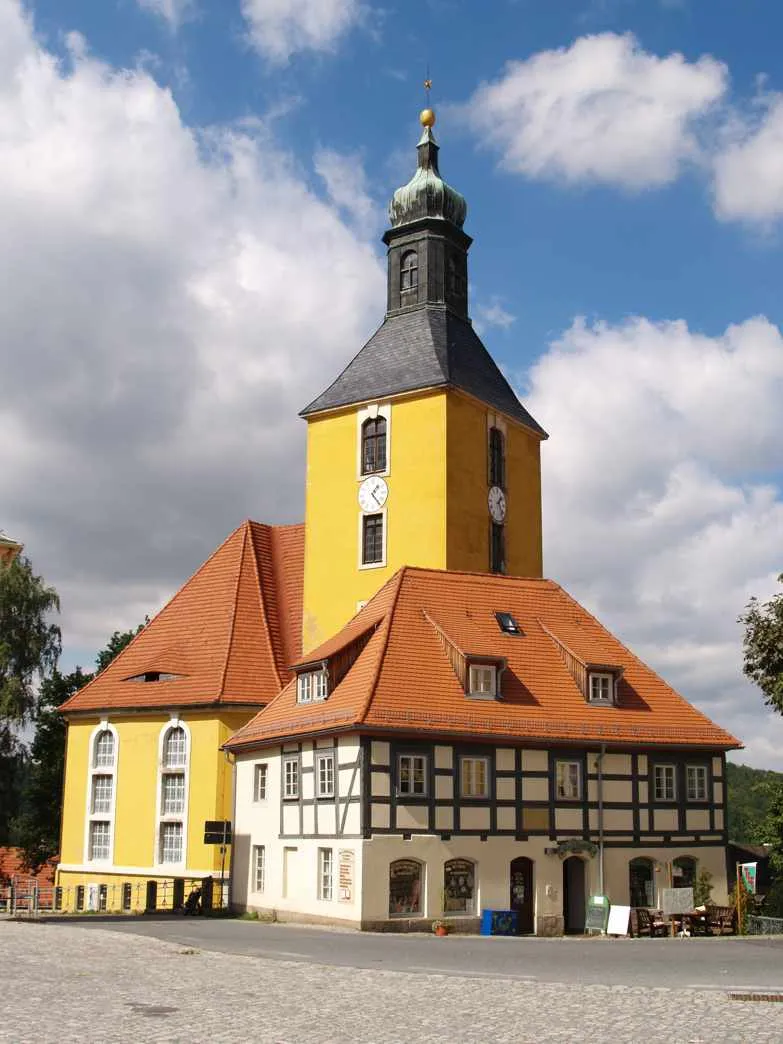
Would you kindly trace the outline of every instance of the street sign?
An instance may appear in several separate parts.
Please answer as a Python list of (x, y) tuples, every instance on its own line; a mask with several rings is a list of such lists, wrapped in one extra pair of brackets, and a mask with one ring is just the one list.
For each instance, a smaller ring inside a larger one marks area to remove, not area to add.
[(232, 829), (230, 821), (206, 821), (204, 827), (204, 844), (210, 844), (227, 845), (231, 843), (232, 837)]

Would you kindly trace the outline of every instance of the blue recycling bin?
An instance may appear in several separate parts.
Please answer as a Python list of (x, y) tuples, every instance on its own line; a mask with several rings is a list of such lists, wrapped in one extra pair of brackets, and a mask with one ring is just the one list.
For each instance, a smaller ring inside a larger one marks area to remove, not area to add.
[(498, 935), (515, 936), (518, 931), (518, 912), (511, 910), (500, 910), (482, 909), (480, 934), (485, 936)]

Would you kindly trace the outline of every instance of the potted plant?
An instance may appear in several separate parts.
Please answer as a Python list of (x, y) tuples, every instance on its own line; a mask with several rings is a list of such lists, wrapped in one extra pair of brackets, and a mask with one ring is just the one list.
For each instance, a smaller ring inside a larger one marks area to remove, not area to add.
[(445, 936), (449, 934), (451, 928), (448, 922), (438, 919), (433, 921), (432, 928), (433, 933), (437, 936)]

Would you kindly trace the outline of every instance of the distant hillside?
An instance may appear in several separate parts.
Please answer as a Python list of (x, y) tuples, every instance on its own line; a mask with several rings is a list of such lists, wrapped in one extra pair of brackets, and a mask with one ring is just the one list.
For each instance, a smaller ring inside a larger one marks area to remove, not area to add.
[(767, 770), (755, 769), (749, 766), (727, 763), (728, 832), (729, 840), (736, 843), (760, 844), (763, 840), (760, 829), (767, 812), (770, 798), (770, 783), (783, 780), (783, 773)]

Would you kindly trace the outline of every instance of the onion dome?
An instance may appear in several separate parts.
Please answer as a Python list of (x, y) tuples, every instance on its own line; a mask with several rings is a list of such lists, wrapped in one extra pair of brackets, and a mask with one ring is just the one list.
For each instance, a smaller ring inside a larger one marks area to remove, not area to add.
[(438, 169), (438, 146), (432, 131), (436, 116), (431, 109), (424, 109), (419, 117), (424, 129), (417, 147), (418, 159), (417, 168), (411, 180), (395, 192), (389, 207), (389, 216), (392, 227), (397, 227), (427, 218), (444, 219), (461, 229), (466, 218), (467, 206), (465, 198), (443, 180)]

